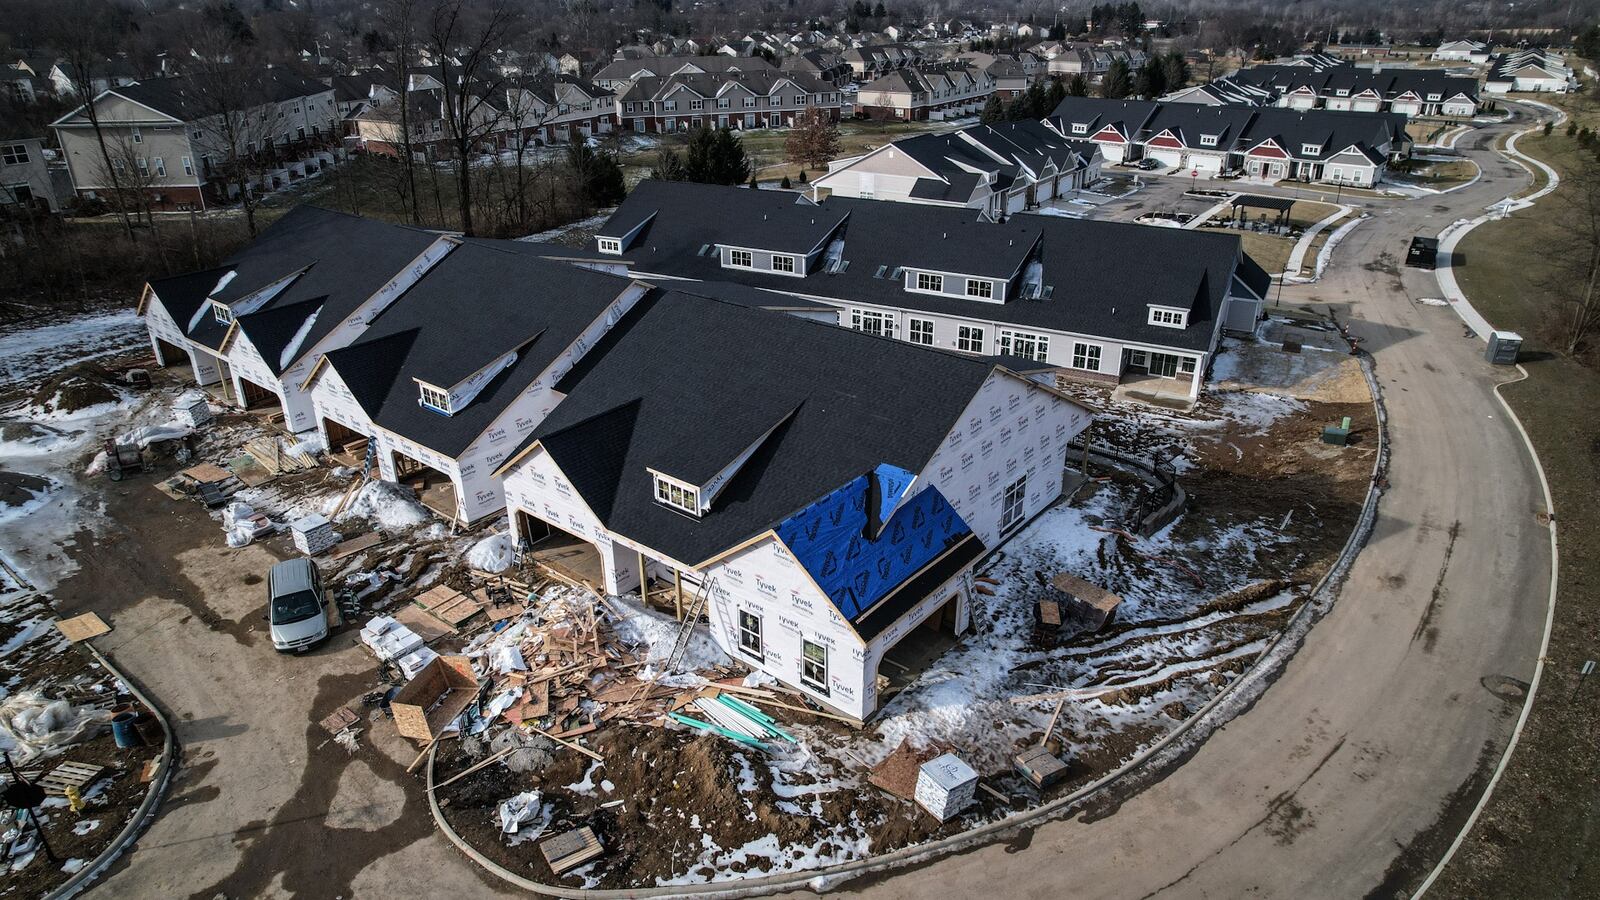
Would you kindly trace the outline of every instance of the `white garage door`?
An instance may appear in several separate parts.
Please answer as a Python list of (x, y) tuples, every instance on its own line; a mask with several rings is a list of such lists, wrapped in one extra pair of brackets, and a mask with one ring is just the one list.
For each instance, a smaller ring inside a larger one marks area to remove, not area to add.
[(1183, 155), (1183, 151), (1175, 149), (1148, 148), (1146, 155), (1169, 167), (1174, 167), (1180, 165)]
[(1218, 156), (1210, 156), (1196, 153), (1190, 156), (1188, 162), (1188, 169), (1197, 170), (1202, 175), (1209, 175), (1219, 173), (1222, 167), (1222, 158)]

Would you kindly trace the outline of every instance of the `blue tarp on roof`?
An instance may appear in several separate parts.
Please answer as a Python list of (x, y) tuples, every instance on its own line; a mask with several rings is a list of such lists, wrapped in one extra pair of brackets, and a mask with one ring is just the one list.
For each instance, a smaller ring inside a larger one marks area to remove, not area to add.
[(868, 540), (865, 535), (871, 479), (863, 474), (796, 513), (778, 525), (775, 532), (843, 615), (853, 622), (928, 563), (970, 533), (971, 529), (936, 488), (928, 487), (895, 509), (915, 478), (910, 472), (883, 464), (875, 471), (881, 491), (880, 514), (894, 513), (875, 540)]

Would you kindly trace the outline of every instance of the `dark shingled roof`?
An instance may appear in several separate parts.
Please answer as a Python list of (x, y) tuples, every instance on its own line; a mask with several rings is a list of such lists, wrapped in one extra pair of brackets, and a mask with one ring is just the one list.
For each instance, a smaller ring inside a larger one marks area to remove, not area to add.
[(228, 269), (224, 268), (213, 268), (151, 281), (149, 286), (180, 330), (187, 331), (189, 323), (200, 306), (206, 302), (208, 295)]
[[(474, 242), (455, 249), (411, 288), (351, 346), (329, 352), (326, 357), (371, 419), (377, 424), (444, 455), (458, 457), (504, 412), (508, 405), (554, 363), (590, 325), (608, 314), (608, 309), (628, 287), (630, 280)], [(447, 390), (515, 349), (516, 361), (493, 378), (466, 407), (448, 416), (421, 407), (417, 379)]]
[[(299, 305), (310, 298), (324, 298), (324, 308), (298, 349), (296, 357), (306, 352), (439, 238), (437, 234), (405, 226), (399, 226), (306, 205), (296, 206), (223, 264), (236, 274), (213, 298), (229, 305), (302, 270), (302, 274), (255, 313)], [(279, 354), (265, 352), (252, 326), (255, 316), (239, 316), (241, 329), (258, 348), (276, 375), (289, 366), (280, 365)], [(191, 332), (190, 337), (215, 347), (207, 330)]]
[[(988, 360), (929, 349), (777, 313), (665, 290), (643, 302), (614, 332), (618, 339), (592, 351), (582, 376), (562, 385), (571, 392), (523, 445), (540, 442), (606, 528), (692, 566), (782, 522), (786, 517), (882, 463), (920, 472), (995, 366)], [(699, 519), (679, 513), (655, 501), (649, 472), (720, 472), (769, 429), (774, 429)]]
[[(697, 218), (738, 223), (736, 234), (723, 230), (718, 242), (735, 246), (789, 253), (809, 253), (836, 229), (844, 214), (831, 210), (823, 210), (796, 194), (784, 191), (765, 191), (737, 187), (723, 189), (715, 194), (715, 206), (702, 206), (695, 210)], [(637, 186), (624, 205), (596, 234), (601, 237), (622, 237), (643, 219), (658, 197), (663, 204), (698, 195), (704, 201), (714, 195), (694, 190), (705, 186), (687, 183), (646, 180)], [(648, 244), (650, 239), (648, 232), (635, 239), (634, 244)], [(636, 216), (624, 213), (629, 208), (641, 212)], [(705, 215), (714, 209), (715, 216)]]
[[(135, 83), (111, 88), (112, 92), (183, 121), (194, 121), (215, 113), (213, 96), (199, 89), (195, 82), (200, 76), (182, 75), (144, 80)], [(330, 91), (329, 86), (282, 68), (264, 68), (252, 73), (242, 89), (254, 104), (284, 101)]]
[[(734, 200), (751, 192), (737, 188), (646, 181), (622, 205), (615, 216), (637, 222), (654, 215), (623, 252), (643, 278), (652, 274), (709, 281), (726, 281), (848, 302), (854, 301), (1184, 349), (1208, 350), (1216, 319), (1242, 252), (1237, 235), (1045, 216), (1013, 216), (1003, 223), (981, 222), (978, 210), (834, 197), (820, 202), (820, 211), (842, 222), (844, 273), (828, 274), (816, 265), (804, 278), (723, 268), (717, 254), (697, 255), (701, 245), (746, 241), (745, 216)], [(1009, 276), (1034, 245), (1049, 297), (994, 303), (908, 291), (892, 275), (896, 266), (923, 266), (946, 272)], [(1180, 329), (1148, 324), (1147, 302), (1191, 311), (1188, 327)], [(715, 217), (702, 214), (705, 209), (719, 210)]]

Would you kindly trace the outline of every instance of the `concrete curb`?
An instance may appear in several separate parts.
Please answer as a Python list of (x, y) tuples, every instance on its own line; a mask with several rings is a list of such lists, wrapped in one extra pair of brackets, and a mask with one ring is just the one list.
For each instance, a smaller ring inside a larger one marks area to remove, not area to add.
[(1340, 204), (1337, 212), (1316, 223), (1304, 232), (1301, 238), (1293, 249), (1281, 276), (1297, 275), (1304, 266), (1304, 258), (1316, 236), (1335, 222), (1354, 212), (1353, 206)]
[(1174, 730), (1122, 766), (1072, 794), (943, 839), (829, 867), (716, 883), (616, 890), (588, 890), (538, 883), (503, 868), (466, 843), (445, 821), (433, 792), (436, 746), (429, 751), (426, 784), (430, 811), (439, 830), (467, 857), (507, 883), (531, 892), (559, 898), (607, 900), (648, 897), (714, 897), (759, 896), (800, 889), (822, 894), (861, 877), (934, 860), (965, 849), (996, 842), (1018, 831), (1066, 816), (1110, 788), (1141, 776), (1158, 776), (1180, 761), (1190, 748), (1236, 716), (1267, 689), (1317, 620), (1331, 608), (1338, 588), (1373, 532), (1389, 459), (1387, 414), (1371, 356), (1364, 352), (1359, 356), (1378, 422), (1379, 445), (1361, 513), (1341, 552), (1279, 634), (1261, 651), (1249, 668)]
[[(1455, 278), (1452, 264), (1454, 251), (1460, 240), (1473, 230), (1486, 222), (1497, 220), (1489, 213), (1474, 219), (1450, 223), (1439, 234), (1439, 256), (1444, 262), (1434, 270), (1436, 279), (1446, 300), (1450, 306), (1479, 339), (1487, 341), (1493, 329), (1485, 318), (1472, 305), (1460, 288)], [(1538, 167), (1546, 176), (1546, 185), (1516, 200), (1505, 208), (1507, 214), (1530, 207), (1538, 200), (1554, 191), (1560, 184), (1559, 175), (1548, 165), (1516, 150), (1515, 145), (1518, 139), (1541, 128), (1539, 123), (1511, 135), (1504, 150), (1499, 152), (1534, 175), (1533, 166)], [(1537, 101), (1521, 101), (1556, 114), (1553, 125), (1559, 125), (1566, 120), (1566, 114), (1557, 108)]]
[(145, 694), (141, 687), (90, 644), (84, 643), (85, 647), (97, 661), (127, 686), (129, 690), (156, 718), (162, 727), (164, 736), (162, 752), (158, 760), (158, 774), (137, 811), (109, 847), (61, 886), (47, 896), (47, 900), (64, 900), (83, 891), (132, 845), (154, 819), (157, 807), (165, 796), (174, 774), (178, 748), (168, 719), (158, 706)]
[[(1555, 506), (1544, 468), (1534, 445), (1521, 420), (1501, 392), (1504, 387), (1527, 379), (1530, 375), (1523, 366), (1517, 365), (1521, 378), (1496, 384), (1492, 392), (1517, 429), (1537, 472), (1550, 518), (1548, 527), (1551, 553), (1551, 575), (1543, 637), (1526, 699), (1506, 748), (1479, 800), (1444, 855), (1412, 896), (1413, 900), (1420, 900), (1435, 883), (1459, 850), (1490, 801), (1514, 754), (1532, 712), (1545, 669), (1558, 595), (1559, 567), (1558, 527)], [(1546, 170), (1549, 176), (1547, 188), (1525, 198), (1530, 202), (1554, 189), (1560, 183), (1557, 174), (1541, 161), (1525, 156), (1523, 158)], [(1508, 140), (1508, 151), (1522, 157), (1514, 148), (1514, 139), (1540, 127), (1519, 132)], [(1559, 125), (1566, 117), (1563, 111), (1542, 103), (1535, 104), (1554, 111), (1559, 115), (1554, 124)], [(1480, 220), (1459, 232), (1463, 234), (1480, 224)], [(1462, 303), (1471, 309), (1463, 294)]]

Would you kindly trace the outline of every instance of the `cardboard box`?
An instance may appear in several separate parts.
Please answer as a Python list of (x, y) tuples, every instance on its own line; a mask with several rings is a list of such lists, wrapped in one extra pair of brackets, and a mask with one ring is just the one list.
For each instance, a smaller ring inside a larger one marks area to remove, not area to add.
[(397, 730), (402, 736), (426, 743), (438, 737), (444, 728), (477, 699), (478, 683), (468, 658), (463, 656), (440, 656), (432, 661), (395, 695), (390, 704)]

